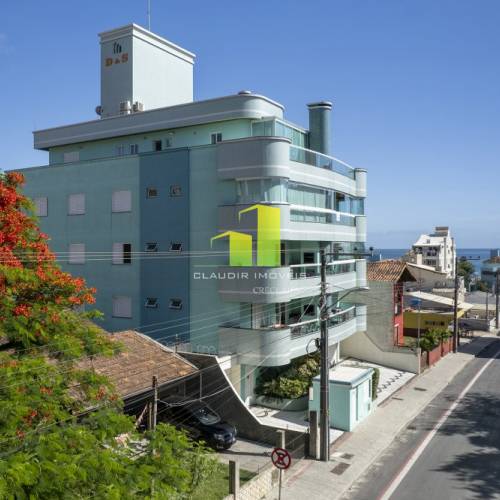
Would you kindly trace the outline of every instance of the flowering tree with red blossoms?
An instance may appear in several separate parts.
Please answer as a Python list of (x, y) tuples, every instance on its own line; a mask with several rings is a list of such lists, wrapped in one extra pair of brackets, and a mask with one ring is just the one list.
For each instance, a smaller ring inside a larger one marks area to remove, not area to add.
[(171, 426), (160, 424), (139, 457), (133, 455), (126, 440), (139, 440), (133, 420), (121, 413), (121, 403), (109, 382), (94, 372), (78, 370), (75, 360), (96, 355), (113, 355), (119, 346), (91, 321), (99, 313), (81, 311), (81, 306), (94, 304), (94, 290), (86, 286), (84, 280), (62, 272), (47, 244), (48, 237), (40, 232), (32, 212), (31, 202), (19, 192), (24, 180), (20, 173), (0, 174), (0, 498), (186, 498), (198, 487), (205, 471), (211, 470), (204, 448), (194, 444)]

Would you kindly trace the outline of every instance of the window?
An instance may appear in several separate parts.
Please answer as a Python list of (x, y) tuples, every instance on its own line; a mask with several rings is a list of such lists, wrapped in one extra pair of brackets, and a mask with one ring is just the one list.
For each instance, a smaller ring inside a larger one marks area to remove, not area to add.
[(153, 297), (149, 297), (146, 299), (145, 306), (147, 308), (158, 308), (158, 299)]
[(165, 146), (166, 148), (170, 148), (172, 145), (173, 141), (173, 137), (170, 136), (165, 139)]
[(171, 185), (170, 188), (170, 196), (175, 197), (182, 196), (182, 190), (181, 186), (177, 185)]
[(132, 252), (132, 248), (130, 243), (113, 243), (112, 260), (112, 264), (131, 264), (132, 257), (131, 252)]
[(131, 191), (127, 191), (114, 191), (112, 194), (112, 212), (130, 212), (132, 207), (131, 206)]
[(73, 151), (69, 152), (65, 152), (63, 155), (63, 162), (66, 163), (76, 162), (79, 161), (79, 151)]
[(287, 181), (283, 179), (252, 179), (250, 180), (244, 180), (236, 181), (237, 195), (237, 202), (240, 203), (269, 202), (282, 202), (287, 201)]
[(132, 308), (131, 297), (123, 296), (114, 296), (112, 299), (112, 309), (113, 309), (112, 313), (113, 317), (124, 318), (132, 318)]
[(158, 250), (158, 243), (154, 242), (149, 242), (151, 243), (146, 243), (146, 252), (157, 252)]
[(85, 264), (85, 243), (74, 243), (69, 245), (69, 251), (68, 264)]
[(154, 198), (158, 196), (158, 192), (156, 188), (154, 188), (150, 187), (152, 188), (147, 188), (147, 194), (146, 192), (147, 198)]
[(123, 145), (118, 145), (116, 148), (116, 155), (119, 156), (124, 156), (125, 154), (125, 146)]
[(171, 241), (170, 250), (170, 251), (181, 252), (182, 250), (182, 243), (172, 242)]
[(182, 300), (177, 298), (171, 298), (169, 302), (169, 308), (171, 309), (175, 309), (179, 310), (182, 309)]
[(85, 214), (85, 193), (80, 193), (78, 194), (73, 194), (69, 195), (68, 200), (68, 215), (78, 215)]
[(34, 198), (35, 211), (35, 215), (39, 217), (46, 217), (48, 214), (48, 201), (47, 197), (36, 197), (38, 198)]
[(138, 154), (139, 152), (139, 145), (137, 144), (131, 144), (130, 147), (130, 153), (131, 155)]
[(222, 133), (218, 132), (219, 133), (212, 133), (211, 136), (211, 144), (215, 144), (222, 141)]
[(162, 150), (162, 141), (160, 140), (157, 140), (153, 141), (153, 151), (155, 151), (157, 152)]

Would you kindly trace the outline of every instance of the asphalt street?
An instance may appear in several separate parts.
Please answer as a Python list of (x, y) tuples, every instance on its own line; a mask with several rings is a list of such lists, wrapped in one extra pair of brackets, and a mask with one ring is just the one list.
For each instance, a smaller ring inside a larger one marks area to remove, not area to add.
[[(500, 339), (493, 342), (463, 369), (453, 380), (397, 437), (393, 443), (356, 483), (343, 498), (352, 500), (388, 499), (395, 500), (500, 499), (500, 360), (495, 355), (500, 356)], [(418, 383), (414, 390), (419, 390)]]

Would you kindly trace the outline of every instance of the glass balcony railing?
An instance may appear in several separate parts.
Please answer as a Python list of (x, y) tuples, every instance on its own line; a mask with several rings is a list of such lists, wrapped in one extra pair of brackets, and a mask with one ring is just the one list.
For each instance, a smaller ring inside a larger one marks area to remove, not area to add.
[[(264, 325), (257, 327), (253, 327), (238, 320), (225, 322), (220, 325), (221, 328), (226, 328), (259, 331), (268, 331), (285, 330), (290, 329), (292, 338), (304, 336), (318, 332), (320, 328), (320, 320), (317, 318), (305, 319), (297, 323), (298, 318), (289, 317), (289, 321), (297, 321), (295, 323), (279, 324), (280, 323)], [(327, 321), (328, 328), (331, 328), (339, 325), (354, 318), (356, 314), (355, 312), (356, 308), (354, 305), (341, 303), (336, 307), (330, 308), (330, 316)]]
[(290, 148), (290, 160), (324, 169), (330, 170), (355, 180), (355, 172), (353, 168), (341, 161), (327, 155), (297, 146), (291, 145)]
[[(312, 263), (314, 264), (305, 264), (291, 265), (291, 279), (302, 279), (316, 277), (320, 277), (320, 264)], [(338, 262), (328, 263), (326, 271), (327, 275), (333, 275), (349, 273), (356, 271), (356, 263), (353, 259), (345, 262)]]
[[(356, 306), (350, 306), (346, 308), (342, 306), (333, 310), (327, 321), (327, 327), (330, 328), (334, 327), (351, 320), (355, 318), (356, 314)], [(290, 325), (292, 339), (295, 338), (305, 336), (316, 333), (320, 330), (320, 319), (314, 319)]]
[(341, 225), (354, 227), (356, 224), (356, 216), (324, 211), (309, 211), (306, 209), (300, 209), (300, 210), (292, 208), (290, 212), (290, 220), (294, 222), (302, 222), (319, 223)]

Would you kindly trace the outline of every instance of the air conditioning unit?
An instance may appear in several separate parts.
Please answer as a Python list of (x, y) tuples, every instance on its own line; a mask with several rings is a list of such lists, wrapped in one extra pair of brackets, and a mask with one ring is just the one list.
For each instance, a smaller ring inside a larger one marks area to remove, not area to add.
[(130, 114), (131, 110), (131, 105), (130, 101), (122, 101), (124, 102), (120, 102), (120, 114)]
[(144, 105), (142, 102), (136, 101), (133, 105), (133, 112), (140, 112), (144, 111)]

